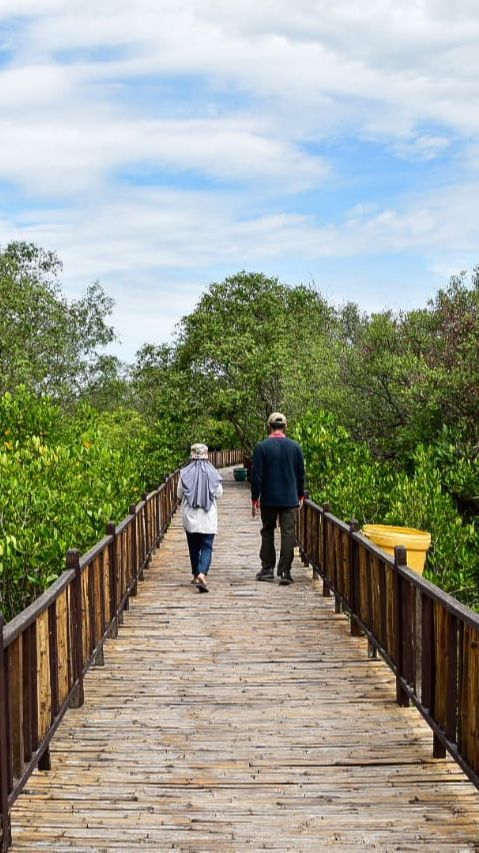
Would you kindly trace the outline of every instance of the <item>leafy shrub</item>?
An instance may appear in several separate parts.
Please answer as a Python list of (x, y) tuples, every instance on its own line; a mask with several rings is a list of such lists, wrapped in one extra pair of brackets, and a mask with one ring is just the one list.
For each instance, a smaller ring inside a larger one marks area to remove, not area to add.
[(428, 449), (431, 458), (440, 473), (442, 484), (453, 497), (462, 516), (470, 519), (477, 515), (479, 510), (479, 446), (470, 442), (465, 434), (464, 430), (458, 427), (452, 428), (444, 426), (438, 438)]
[(101, 537), (109, 520), (120, 521), (127, 513), (130, 504), (139, 500), (142, 492), (158, 485), (166, 474), (181, 461), (170, 451), (166, 436), (159, 437), (164, 443), (152, 448), (152, 438), (139, 413), (125, 409), (100, 414), (87, 405), (79, 406), (69, 417), (48, 399), (39, 398), (22, 388), (16, 395), (6, 394), (0, 399), (0, 475), (2, 486), (0, 493), (0, 606), (7, 620), (23, 608), (48, 587), (64, 568), (66, 550), (73, 547), (85, 551)]
[(376, 519), (384, 515), (388, 506), (388, 494), (394, 483), (394, 474), (391, 468), (375, 459), (364, 443), (355, 442), (346, 429), (338, 423), (333, 415), (323, 411), (308, 413), (295, 430), (295, 436), (302, 445), (305, 455), (308, 486), (314, 499), (319, 503), (328, 502), (336, 515), (344, 519), (356, 519), (362, 524)]
[(455, 466), (459, 453), (458, 445), (447, 441), (444, 433), (442, 440), (428, 447), (418, 446), (412, 458), (412, 472), (402, 471), (373, 457), (365, 444), (354, 442), (350, 435), (331, 414), (320, 411), (308, 414), (298, 426), (295, 435), (304, 448), (308, 480), (312, 498), (319, 503), (329, 502), (334, 513), (345, 521), (355, 517), (361, 524), (368, 522), (411, 527), (431, 532), (432, 544), (427, 558), (426, 574), (441, 587), (472, 606), (479, 606), (478, 583), (479, 573), (479, 532), (476, 520), (465, 520), (460, 515), (452, 489), (461, 489), (477, 494), (477, 464), (472, 456), (463, 456)]
[(428, 554), (426, 575), (443, 588), (463, 601), (475, 606), (479, 604), (477, 585), (479, 574), (479, 532), (476, 523), (464, 521), (458, 511), (453, 498), (444, 488), (442, 471), (436, 465), (434, 446), (427, 448), (419, 446), (414, 456), (415, 468), (413, 477), (402, 473), (398, 475), (394, 490), (390, 496), (390, 507), (384, 518), (385, 523), (410, 526), (429, 531), (431, 535), (431, 548)]

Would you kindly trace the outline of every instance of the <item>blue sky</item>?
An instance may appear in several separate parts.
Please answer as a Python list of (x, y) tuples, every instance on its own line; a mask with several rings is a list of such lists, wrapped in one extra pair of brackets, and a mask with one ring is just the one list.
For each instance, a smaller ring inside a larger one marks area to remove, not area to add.
[(113, 320), (122, 341), (113, 350), (127, 361), (143, 343), (168, 341), (180, 317), (191, 311), (210, 282), (244, 269), (265, 272), (291, 284), (312, 282), (335, 305), (352, 299), (365, 311), (424, 305), (452, 274), (478, 263), (479, 119), (479, 7), (476, 0), (390, 0), (295, 0), (242, 0), (240, 5), (217, 0), (1, 0), (0, 19), (0, 245), (21, 238), (57, 252), (64, 263), (63, 286), (68, 296), (80, 296), (89, 282), (99, 279), (116, 304)]

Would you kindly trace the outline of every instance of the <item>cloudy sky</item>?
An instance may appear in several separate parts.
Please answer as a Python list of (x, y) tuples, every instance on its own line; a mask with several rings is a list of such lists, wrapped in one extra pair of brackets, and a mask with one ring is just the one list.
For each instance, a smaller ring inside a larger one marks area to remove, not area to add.
[(423, 305), (454, 272), (471, 268), (479, 261), (479, 4), (473, 0), (272, 0), (0, 0), (0, 245), (20, 238), (57, 251), (64, 264), (63, 287), (68, 296), (77, 296), (97, 278), (117, 303), (113, 320), (123, 343), (114, 350), (128, 361), (142, 343), (167, 341), (179, 317), (192, 310), (208, 284), (242, 269), (272, 274), (289, 283), (313, 283), (336, 305), (352, 299), (365, 310)]

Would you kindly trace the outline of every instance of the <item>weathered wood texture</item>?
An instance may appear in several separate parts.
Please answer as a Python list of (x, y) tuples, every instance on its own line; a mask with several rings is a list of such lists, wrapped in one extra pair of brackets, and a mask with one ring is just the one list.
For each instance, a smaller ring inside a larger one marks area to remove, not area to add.
[[(91, 671), (84, 677), (85, 705), (67, 712), (51, 745), (52, 771), (34, 773), (12, 809), (13, 850), (91, 851), (151, 849), (195, 851), (298, 850), (474, 851), (479, 841), (479, 795), (452, 760), (431, 758), (431, 732), (414, 709), (397, 707), (395, 678), (380, 659), (368, 659), (366, 640), (351, 636), (346, 617), (335, 613), (334, 598), (323, 598), (321, 585), (311, 581), (311, 571), (295, 560), (295, 585), (288, 587), (256, 582), (259, 522), (251, 520), (247, 484), (234, 483), (228, 470), (208, 595), (202, 595), (191, 585), (185, 538), (177, 515), (134, 598), (116, 637), (105, 643), (105, 666)], [(377, 628), (387, 638), (388, 621)], [(330, 541), (327, 548), (343, 548), (342, 543)], [(470, 732), (470, 750), (478, 748)]]
[(406, 566), (407, 552), (403, 546), (396, 547), (394, 559), (358, 532), (357, 521), (347, 525), (331, 513), (327, 504), (322, 507), (307, 499), (298, 518), (297, 533), (301, 556), (304, 564), (311, 564), (316, 575), (323, 578), (323, 595), (335, 594), (335, 612), (346, 610), (350, 617), (351, 632), (354, 636), (367, 635), (369, 656), (380, 654), (396, 675), (396, 698), (401, 707), (413, 703), (434, 732), (432, 745), (434, 757), (443, 757), (447, 750), (479, 790), (479, 752), (477, 748), (479, 724), (479, 615)]

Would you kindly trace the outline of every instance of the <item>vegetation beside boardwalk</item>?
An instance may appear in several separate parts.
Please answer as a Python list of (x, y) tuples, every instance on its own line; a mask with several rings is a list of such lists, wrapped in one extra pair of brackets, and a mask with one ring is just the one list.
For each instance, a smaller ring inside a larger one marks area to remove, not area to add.
[(120, 520), (144, 491), (153, 487), (184, 458), (192, 435), (219, 449), (241, 445), (248, 454), (264, 430), (265, 419), (272, 409), (287, 412), (291, 433), (304, 444), (311, 496), (320, 502), (328, 501), (339, 518), (413, 526), (431, 531), (433, 539), (427, 571), (435, 582), (472, 606), (478, 606), (479, 540), (477, 517), (479, 502), (479, 273), (457, 275), (422, 309), (366, 315), (353, 303), (334, 308), (313, 285), (288, 286), (261, 274), (241, 272), (207, 288), (194, 310), (182, 320), (170, 344), (145, 343), (130, 366), (103, 351), (116, 335), (109, 322), (113, 304), (97, 282), (87, 288), (84, 297), (69, 303), (61, 292), (61, 265), (56, 255), (29, 244), (13, 243), (0, 252), (0, 475), (0, 607), (8, 619), (35, 597), (61, 572), (68, 547), (86, 549), (101, 537), (108, 519)]

